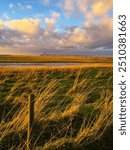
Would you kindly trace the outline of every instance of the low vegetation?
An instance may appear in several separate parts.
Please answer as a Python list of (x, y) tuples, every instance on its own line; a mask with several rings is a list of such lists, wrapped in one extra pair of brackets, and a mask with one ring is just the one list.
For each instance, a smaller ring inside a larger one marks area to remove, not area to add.
[(0, 63), (27, 63), (52, 63), (50, 62), (55, 63), (53, 62), (58, 63), (58, 62), (61, 63), (68, 63), (66, 62), (73, 63), (77, 63), (75, 62), (82, 63), (112, 63), (112, 58), (110, 57), (94, 57), (78, 56), (7, 56), (9, 55), (2, 56), (1, 54), (0, 59)]
[(112, 66), (101, 66), (95, 67), (79, 67), (81, 66), (73, 67), (41, 67), (7, 68), (1, 67), (0, 70), (0, 150), (22, 150), (26, 149), (27, 126), (28, 120), (27, 113), (28, 97), (32, 92), (35, 96), (35, 116), (34, 129), (32, 138), (33, 144), (33, 149), (38, 150), (61, 150), (59, 149), (68, 150), (112, 150), (112, 103)]

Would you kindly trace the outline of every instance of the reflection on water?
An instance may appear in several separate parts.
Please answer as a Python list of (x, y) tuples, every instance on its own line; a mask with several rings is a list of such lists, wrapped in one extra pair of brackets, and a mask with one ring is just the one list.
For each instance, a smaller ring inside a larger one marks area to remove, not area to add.
[(84, 63), (0, 63), (1, 68), (2, 67), (6, 67), (7, 65), (7, 67), (20, 66), (78, 66)]

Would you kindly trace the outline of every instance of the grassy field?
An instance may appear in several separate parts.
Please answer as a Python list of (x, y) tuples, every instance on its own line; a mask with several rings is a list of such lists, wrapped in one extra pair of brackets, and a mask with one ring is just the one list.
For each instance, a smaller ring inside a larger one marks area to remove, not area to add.
[(76, 63), (76, 62), (81, 63), (112, 63), (112, 58), (110, 57), (89, 57), (81, 56), (83, 57), (79, 56), (5, 56), (7, 55), (3, 56), (1, 54), (0, 59), (0, 63), (19, 63), (17, 62), (22, 63), (22, 62), (27, 63), (32, 63), (30, 62), (37, 63), (43, 63), (47, 62), (45, 63), (49, 62), (50, 63), (52, 62), (59, 63), (57, 62), (61, 63), (65, 62), (65, 63), (69, 62)]
[(91, 67), (86, 66), (80, 67), (81, 66), (73, 67), (39, 67), (7, 68), (1, 67), (0, 70), (0, 150), (22, 150), (26, 149), (26, 142), (28, 117), (27, 107), (28, 101), (28, 97), (32, 92), (35, 96), (35, 117), (34, 130), (32, 138), (33, 144), (33, 149), (38, 150), (61, 150), (59, 149), (68, 150), (112, 150), (113, 137), (112, 130), (112, 80), (113, 76), (112, 71), (112, 65), (106, 65), (105, 67), (100, 64), (99, 66), (95, 66)]

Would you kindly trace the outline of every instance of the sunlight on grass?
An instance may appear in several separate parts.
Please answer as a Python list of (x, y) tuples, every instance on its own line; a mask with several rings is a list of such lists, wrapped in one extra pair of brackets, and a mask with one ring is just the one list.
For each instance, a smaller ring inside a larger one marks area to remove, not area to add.
[(34, 145), (32, 146), (36, 149), (42, 149), (46, 150), (53, 149), (60, 149), (66, 147), (73, 147), (73, 149), (78, 146), (82, 146), (93, 142), (101, 138), (107, 129), (112, 126), (112, 66), (106, 66), (103, 65), (98, 68), (95, 66), (91, 67), (86, 66), (76, 67), (36, 67), (22, 68), (18, 67), (14, 68), (0, 68), (0, 99), (1, 97), (0, 106), (0, 120), (1, 124), (0, 129), (0, 149), (26, 149), (26, 140), (28, 117), (27, 118), (28, 112), (27, 113), (28, 98), (29, 94), (32, 93), (35, 95), (35, 114), (34, 135), (32, 138)]

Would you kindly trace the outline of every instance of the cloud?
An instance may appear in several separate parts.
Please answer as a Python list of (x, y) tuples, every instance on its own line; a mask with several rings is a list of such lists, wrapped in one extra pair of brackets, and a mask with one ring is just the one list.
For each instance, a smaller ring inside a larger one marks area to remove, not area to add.
[(15, 5), (12, 3), (11, 2), (8, 6), (10, 10), (11, 10), (14, 15), (15, 13), (15, 9), (14, 11)]
[(4, 14), (3, 12), (3, 17), (5, 20), (9, 20), (10, 19), (9, 15), (5, 12)]
[(50, 0), (40, 0), (40, 1), (43, 5), (48, 6), (50, 4)]
[(74, 48), (85, 49), (112, 49), (113, 43), (113, 27), (112, 18), (104, 18), (104, 17), (97, 20), (93, 20), (84, 22), (84, 23), (83, 27), (79, 27), (67, 28), (65, 29), (67, 30), (64, 35), (59, 42), (59, 45), (64, 48), (72, 47)]
[(85, 30), (78, 27), (76, 28), (75, 28), (68, 38), (69, 38), (69, 41), (75, 44), (79, 44), (80, 45), (85, 44), (88, 38), (87, 39), (87, 35), (85, 31)]
[(85, 13), (87, 11), (88, 5), (88, 0), (84, 0), (80, 1), (82, 0), (77, 0), (77, 5), (79, 10), (83, 13)]
[(41, 19), (45, 17), (45, 14), (43, 13), (36, 13), (34, 16), (34, 18), (40, 18)]
[(0, 30), (3, 30), (5, 28), (4, 23), (1, 19), (0, 21)]
[[(65, 51), (69, 52), (70, 50), (73, 55), (72, 51), (76, 50), (80, 52), (81, 51), (87, 51), (88, 49), (94, 51), (98, 49), (102, 49), (104, 50), (108, 49), (112, 49), (113, 35), (112, 33), (113, 29), (112, 22), (112, 18), (107, 16), (106, 18), (106, 15), (110, 7), (110, 6), (104, 9), (106, 10), (101, 12), (103, 13), (95, 12), (93, 11), (94, 5), (94, 1), (96, 0), (87, 1), (89, 0), (84, 1), (84, 6), (82, 6), (81, 2), (77, 0), (76, 2), (76, 6), (77, 10), (85, 16), (88, 11), (88, 7), (89, 6), (85, 5), (85, 2), (91, 3), (91, 9), (89, 9), (89, 12), (93, 15), (89, 17), (92, 19), (90, 19), (84, 18), (82, 26), (63, 26), (61, 31), (56, 29), (57, 20), (60, 16), (60, 14), (56, 12), (52, 12), (51, 16), (44, 19), (45, 27), (44, 29), (41, 24), (42, 20), (30, 18), (19, 19), (6, 21), (0, 20), (0, 53), (9, 51), (13, 53), (15, 49), (15, 51), (26, 53), (33, 53), (37, 54), (42, 53), (49, 50), (54, 51), (58, 50), (61, 51)], [(67, 2), (69, 3), (65, 5), (67, 6), (68, 5), (69, 10), (75, 11), (76, 9), (72, 8), (75, 4)], [(100, 17), (94, 18), (98, 15)], [(104, 13), (105, 15), (102, 14)]]
[[(108, 18), (104, 17), (97, 20), (93, 20), (89, 22), (86, 21), (84, 24), (84, 29), (85, 29), (87, 34), (89, 38), (88, 47), (93, 48), (97, 48), (101, 47), (103, 48), (107, 48), (111, 47), (112, 49), (113, 37), (113, 22), (112, 18)], [(96, 37), (98, 38), (95, 38)]]
[(32, 9), (32, 5), (28, 4), (17, 3), (18, 8), (22, 10), (31, 10)]
[(28, 5), (30, 4), (26, 5), (25, 4), (25, 9), (30, 10), (32, 9), (32, 5)]
[(10, 3), (8, 6), (12, 13), (15, 14), (16, 14), (16, 11), (19, 10), (31, 10), (32, 9), (32, 5), (28, 4), (23, 4), (19, 2), (20, 3), (12, 4), (14, 3)]
[(8, 6), (12, 11), (14, 14), (16, 9), (25, 10), (31, 10), (32, 9), (32, 5), (28, 4), (23, 4), (19, 2), (19, 3), (16, 4), (10, 3)]
[(26, 19), (12, 20), (6, 22), (7, 25), (10, 29), (25, 33), (31, 34), (35, 34), (38, 30), (40, 27), (40, 20), (39, 19), (25, 18)]
[(60, 37), (59, 42), (59, 46), (60, 48), (64, 48), (66, 49), (71, 48), (75, 49), (76, 48), (81, 48), (79, 49), (86, 47), (87, 40), (88, 38), (86, 32), (83, 28), (77, 27), (68, 27), (70, 28), (66, 28), (66, 31), (63, 36)]
[(46, 26), (47, 31), (49, 32), (53, 32), (56, 22), (58, 17), (60, 17), (60, 14), (55, 12), (53, 12), (51, 16), (51, 18), (46, 17), (44, 21)]
[(97, 16), (102, 16), (108, 13), (108, 11), (112, 9), (112, 0), (63, 0), (59, 3), (59, 7), (64, 11), (65, 16), (82, 17), (86, 17), (90, 19), (91, 18), (93, 18)]
[(79, 16), (80, 11), (79, 8), (78, 1), (72, 0), (64, 0), (64, 2), (61, 1), (60, 6), (64, 11), (65, 16)]
[(103, 1), (100, 0), (96, 2), (95, 2), (93, 6), (92, 7), (92, 13), (95, 15), (101, 16), (106, 14), (110, 9), (112, 9), (113, 2), (111, 1), (113, 0), (101, 0)]
[(74, 16), (75, 17), (80, 16), (87, 12), (88, 6), (88, 0), (63, 0), (59, 3), (59, 7), (63, 9), (64, 10), (64, 14), (67, 16)]
[(7, 6), (11, 9), (13, 9), (14, 5), (15, 4), (11, 3)]
[(61, 16), (60, 15), (60, 14), (56, 12), (53, 12), (52, 14), (52, 18), (56, 19)]
[(74, 1), (70, 0), (65, 0), (64, 5), (64, 9), (69, 11), (73, 11), (74, 9)]

